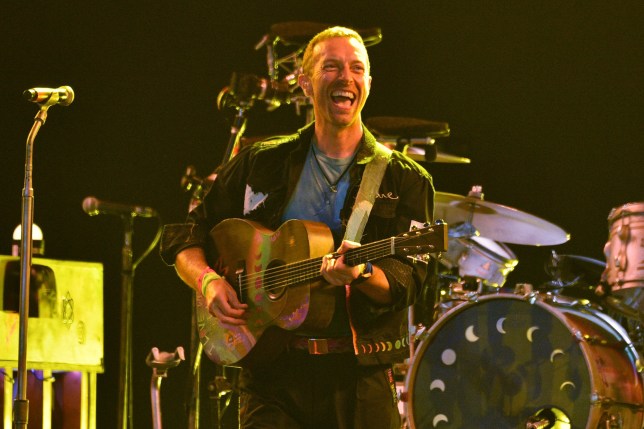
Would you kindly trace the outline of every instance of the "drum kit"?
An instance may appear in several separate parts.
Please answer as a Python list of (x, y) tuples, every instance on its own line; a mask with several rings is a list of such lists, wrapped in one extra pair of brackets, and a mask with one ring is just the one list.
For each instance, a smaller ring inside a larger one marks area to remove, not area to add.
[[(504, 284), (519, 261), (508, 245), (549, 246), (566, 243), (571, 237), (559, 226), (517, 209), (484, 200), (481, 186), (474, 186), (466, 196), (436, 191), (434, 217), (449, 224), (449, 250), (436, 259), (437, 282), (430, 315), (419, 324), (410, 312), (411, 352), (409, 360), (396, 368), (403, 426), (411, 429), (440, 428), (644, 428), (644, 392), (641, 363), (644, 350), (644, 202), (626, 204), (612, 210), (609, 216), (609, 238), (604, 249), (606, 263), (581, 256), (553, 254), (545, 269), (553, 280), (535, 288), (530, 284), (518, 284), (510, 291)], [(310, 102), (300, 93), (296, 79), (304, 48), (311, 36), (329, 25), (306, 22), (275, 23), (255, 48), (267, 48), (268, 79), (236, 76), (218, 97), (219, 109), (234, 107), (238, 121), (231, 129), (244, 130), (245, 112), (256, 101), (263, 101), (272, 110), (283, 104), (294, 104), (298, 112)], [(380, 142), (421, 163), (470, 164), (470, 159), (442, 151), (436, 140), (451, 135), (448, 123), (414, 118), (374, 117), (365, 119), (365, 124)], [(369, 47), (382, 39), (380, 29), (359, 30)], [(241, 133), (232, 132), (227, 153), (235, 154), (235, 145), (244, 145)], [(292, 49), (288, 55), (276, 55), (279, 46)]]
[[(448, 251), (438, 257), (438, 282), (430, 285), (438, 292), (432, 301), (433, 311), (428, 319), (417, 318), (410, 311), (411, 354), (408, 362), (397, 367), (400, 408), (406, 428), (642, 428), (644, 424), (644, 393), (641, 362), (644, 350), (644, 203), (630, 203), (613, 209), (608, 217), (609, 237), (604, 249), (606, 263), (575, 255), (558, 255), (554, 250), (545, 270), (552, 280), (535, 288), (530, 284), (518, 284), (510, 291), (504, 286), (508, 275), (519, 262), (507, 244), (550, 246), (565, 243), (570, 237), (563, 229), (547, 221), (513, 208), (484, 200), (481, 186), (473, 186), (467, 196), (441, 192), (435, 194), (434, 216), (447, 222), (449, 229)], [(449, 135), (449, 126), (444, 123), (408, 118), (385, 117), (365, 121), (382, 142), (420, 162), (446, 162), (466, 164), (471, 160), (441, 152), (434, 140)]]
[(408, 362), (398, 368), (401, 410), (406, 427), (416, 428), (642, 428), (644, 424), (644, 393), (642, 374), (644, 303), (644, 203), (629, 203), (612, 210), (609, 216), (609, 238), (604, 249), (606, 263), (575, 255), (558, 255), (555, 251), (545, 267), (552, 280), (536, 288), (529, 284), (518, 284), (510, 291), (503, 285), (519, 260), (506, 244), (555, 245), (566, 242), (570, 236), (556, 225), (515, 209), (483, 200), (480, 187), (474, 187), (467, 196), (437, 192), (435, 198), (435, 217), (445, 220), (450, 226), (448, 251), (438, 257), (439, 296), (435, 299), (433, 316), (428, 326), (411, 325), (414, 348)]

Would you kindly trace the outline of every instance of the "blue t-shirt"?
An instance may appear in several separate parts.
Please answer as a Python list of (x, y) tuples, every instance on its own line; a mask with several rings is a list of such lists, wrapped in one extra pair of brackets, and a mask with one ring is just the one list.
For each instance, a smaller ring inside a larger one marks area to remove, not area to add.
[(356, 155), (339, 159), (326, 156), (317, 149), (316, 144), (311, 144), (300, 179), (283, 215), (282, 222), (293, 219), (307, 220), (321, 222), (328, 225), (333, 234), (335, 244), (339, 246), (342, 239), (342, 227), (340, 217), (340, 213), (343, 208), (349, 185), (349, 176), (348, 171)]
[[(307, 220), (321, 222), (329, 226), (334, 238), (335, 246), (338, 247), (342, 241), (343, 235), (340, 213), (346, 197), (349, 186), (349, 176), (348, 171), (355, 158), (355, 155), (341, 159), (331, 158), (321, 153), (313, 142), (308, 153), (300, 179), (283, 215), (282, 222), (293, 219)], [(345, 292), (343, 287), (337, 287), (335, 311), (328, 327), (322, 330), (317, 330), (309, 332), (299, 331), (299, 335), (338, 337), (351, 335), (348, 315), (345, 303)]]

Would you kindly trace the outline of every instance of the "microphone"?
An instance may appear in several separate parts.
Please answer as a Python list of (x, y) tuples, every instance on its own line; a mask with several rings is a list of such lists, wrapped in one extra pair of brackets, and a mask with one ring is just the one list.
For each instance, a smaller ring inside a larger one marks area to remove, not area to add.
[(82, 208), (88, 215), (93, 216), (100, 214), (104, 214), (125, 215), (151, 218), (149, 217), (157, 217), (158, 215), (154, 209), (147, 207), (102, 201), (92, 196), (87, 196), (82, 203)]
[(40, 88), (38, 87), (27, 90), (23, 92), (23, 96), (29, 101), (37, 103), (46, 103), (52, 101), (54, 102), (49, 105), (58, 104), (68, 106), (74, 101), (74, 90), (69, 86), (63, 86), (54, 89), (50, 88)]

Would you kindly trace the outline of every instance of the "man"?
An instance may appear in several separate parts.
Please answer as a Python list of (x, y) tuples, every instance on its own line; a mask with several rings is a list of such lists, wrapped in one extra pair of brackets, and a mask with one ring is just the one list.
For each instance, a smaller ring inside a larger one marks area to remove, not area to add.
[[(409, 230), (411, 221), (431, 222), (433, 206), (433, 188), (431, 178), (422, 167), (397, 152), (388, 154), (385, 171), (361, 239), (343, 240), (366, 166), (375, 159), (377, 144), (374, 137), (362, 124), (361, 113), (371, 89), (370, 63), (364, 43), (357, 32), (343, 27), (334, 27), (321, 32), (311, 40), (303, 56), (303, 71), (297, 80), (305, 94), (312, 99), (315, 121), (293, 135), (245, 148), (221, 169), (211, 190), (200, 207), (190, 213), (187, 224), (167, 226), (161, 250), (165, 262), (174, 263), (180, 278), (204, 297), (210, 314), (226, 324), (243, 325), (249, 309), (227, 281), (208, 265), (208, 232), (221, 221), (231, 218), (242, 218), (257, 222), (274, 231), (290, 219), (322, 222), (330, 228), (339, 255), (362, 244), (391, 237)], [(244, 368), (240, 377), (241, 427), (268, 428), (394, 428), (401, 426), (391, 365), (408, 357), (407, 309), (420, 289), (425, 269), (402, 256), (391, 256), (351, 267), (342, 257), (328, 255), (322, 258), (320, 273), (333, 290), (335, 305), (332, 318), (328, 326), (297, 328), (279, 355), (258, 368)]]

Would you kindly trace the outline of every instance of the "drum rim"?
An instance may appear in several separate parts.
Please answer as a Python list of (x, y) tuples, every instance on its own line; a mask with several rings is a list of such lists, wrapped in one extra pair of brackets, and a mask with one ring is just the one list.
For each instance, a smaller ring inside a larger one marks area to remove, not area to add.
[[(609, 225), (611, 225), (618, 220), (630, 216), (644, 216), (644, 201), (639, 202), (631, 202), (612, 208), (608, 216), (608, 221)], [(631, 211), (630, 208), (633, 207), (638, 207), (637, 211)]]

